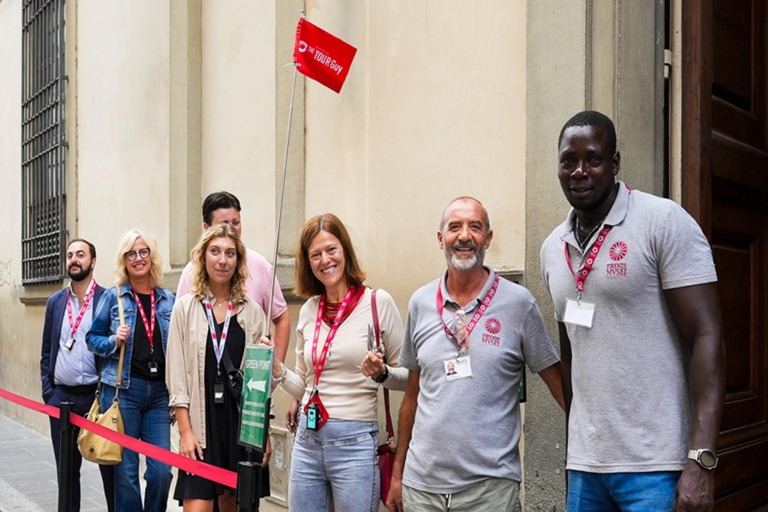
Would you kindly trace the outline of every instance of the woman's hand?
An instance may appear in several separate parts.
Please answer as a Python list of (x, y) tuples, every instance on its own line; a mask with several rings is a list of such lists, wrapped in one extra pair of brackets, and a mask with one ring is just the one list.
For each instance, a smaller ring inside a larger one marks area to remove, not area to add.
[(298, 422), (298, 416), (300, 403), (298, 399), (293, 398), (286, 414), (286, 427), (290, 432), (295, 434)]
[(130, 334), (130, 326), (124, 325), (117, 328), (115, 336), (116, 336), (116, 344), (117, 348), (119, 348), (128, 341)]
[(266, 450), (263, 455), (262, 463), (262, 467), (264, 467), (268, 466), (270, 458), (272, 453), (271, 438), (270, 436), (267, 436), (267, 443)]
[(384, 357), (382, 353), (369, 351), (361, 364), (361, 370), (364, 376), (373, 378), (375, 379), (381, 376), (385, 370)]
[[(277, 379), (281, 374), (282, 368), (283, 363), (279, 361), (276, 357), (273, 357), (272, 376), (273, 379)], [(269, 338), (262, 336), (260, 339), (260, 345), (274, 347), (274, 342)]]
[(203, 461), (203, 451), (201, 446), (191, 429), (180, 433), (179, 453), (183, 456), (195, 460), (196, 456), (199, 460)]

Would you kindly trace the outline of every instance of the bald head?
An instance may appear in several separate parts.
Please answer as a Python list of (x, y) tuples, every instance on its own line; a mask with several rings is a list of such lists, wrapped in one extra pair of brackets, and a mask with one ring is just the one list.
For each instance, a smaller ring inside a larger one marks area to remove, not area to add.
[(452, 207), (458, 203), (473, 203), (478, 205), (482, 210), (486, 233), (491, 228), (490, 223), (489, 216), (487, 211), (480, 201), (470, 196), (462, 196), (454, 199), (447, 205), (442, 214), (439, 227), (439, 231), (442, 231), (445, 226), (445, 222)]

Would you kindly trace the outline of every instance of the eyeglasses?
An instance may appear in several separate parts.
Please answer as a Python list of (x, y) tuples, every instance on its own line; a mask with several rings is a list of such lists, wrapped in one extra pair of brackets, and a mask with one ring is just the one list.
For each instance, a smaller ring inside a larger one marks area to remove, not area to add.
[(146, 259), (150, 254), (150, 248), (143, 248), (138, 251), (132, 250), (124, 254), (128, 261), (132, 261), (136, 260), (137, 256), (142, 259)]

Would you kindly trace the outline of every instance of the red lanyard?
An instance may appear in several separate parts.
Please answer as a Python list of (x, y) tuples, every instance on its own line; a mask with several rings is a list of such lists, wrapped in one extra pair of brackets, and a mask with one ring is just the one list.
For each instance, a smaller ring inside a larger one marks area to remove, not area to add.
[(440, 283), (438, 283), (436, 299), (437, 304), (437, 308), (444, 330), (449, 337), (456, 341), (460, 350), (462, 346), (469, 348), (469, 335), (487, 309), (496, 293), (500, 278), (497, 274), (491, 288), (478, 309), (466, 327), (466, 334), (461, 341), (456, 334), (448, 327), (443, 318), (444, 309), (442, 292)]
[(151, 305), (151, 325), (148, 321), (142, 304), (137, 293), (134, 291), (135, 298), (137, 303), (137, 307), (142, 318), (149, 340), (150, 350), (153, 351), (153, 336), (155, 328), (155, 298), (154, 289), (150, 289)]
[(325, 364), (331, 343), (338, 329), (341, 320), (352, 296), (356, 287), (353, 286), (348, 289), (336, 315), (322, 350), (319, 362), (317, 359), (316, 353), (322, 320), (322, 316), (326, 300), (325, 293), (320, 298), (312, 346), (312, 361), (315, 372), (315, 387), (317, 387), (321, 374)]
[(599, 234), (597, 239), (590, 250), (586, 261), (581, 270), (577, 273), (574, 272), (571, 261), (568, 244), (564, 241), (564, 248), (566, 261), (570, 270), (575, 277), (576, 285), (578, 292), (578, 300), (580, 300), (584, 290), (586, 280), (594, 264), (600, 250), (607, 237), (608, 232), (611, 230), (612, 226), (606, 226)]
[(208, 319), (211, 336), (217, 363), (220, 363), (223, 355), (232, 312), (233, 310), (233, 304), (231, 300), (229, 301), (225, 320), (221, 336), (221, 341), (219, 345), (216, 324), (213, 317), (211, 304), (207, 297), (203, 300), (205, 307)]
[(71, 291), (68, 289), (67, 313), (68, 317), (68, 321), (71, 329), (71, 333), (70, 337), (74, 337), (88, 308), (92, 298), (95, 292), (96, 284), (95, 280), (92, 280), (90, 287), (84, 298), (83, 304), (75, 321), (73, 322), (71, 299)]

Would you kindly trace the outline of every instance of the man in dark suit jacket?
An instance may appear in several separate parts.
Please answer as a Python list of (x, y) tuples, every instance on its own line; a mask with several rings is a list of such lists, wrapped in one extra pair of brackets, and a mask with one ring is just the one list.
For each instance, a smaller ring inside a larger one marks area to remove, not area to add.
[[(96, 251), (94, 245), (83, 239), (72, 239), (67, 247), (66, 260), (67, 273), (71, 280), (69, 286), (49, 298), (46, 307), (41, 354), (41, 375), (43, 399), (47, 405), (57, 406), (66, 401), (73, 402), (73, 413), (84, 415), (90, 410), (98, 383), (99, 360), (86, 346), (85, 335), (89, 328), (99, 300), (105, 289), (97, 285), (93, 277), (93, 269), (96, 263)], [(74, 450), (71, 471), (71, 512), (80, 512), (80, 470), (82, 459), (79, 451)], [(99, 466), (109, 512), (114, 512), (114, 479), (112, 466)], [(62, 470), (60, 466), (60, 436), (58, 419), (50, 417), (51, 435), (58, 471)]]

